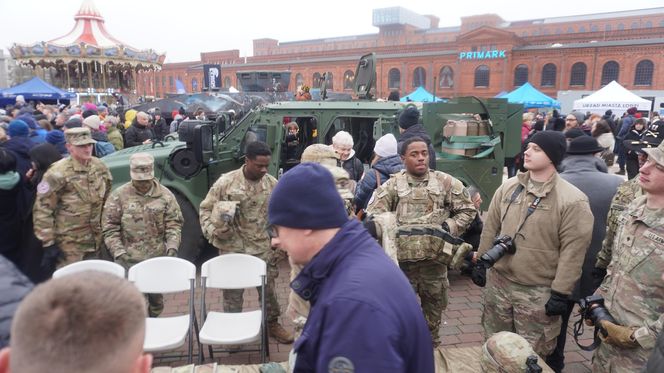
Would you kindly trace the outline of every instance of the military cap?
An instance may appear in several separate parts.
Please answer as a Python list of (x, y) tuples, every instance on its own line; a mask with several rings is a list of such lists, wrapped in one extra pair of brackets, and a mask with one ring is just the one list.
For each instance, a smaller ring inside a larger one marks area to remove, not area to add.
[(154, 160), (153, 156), (147, 153), (135, 153), (130, 158), (130, 175), (132, 180), (152, 180), (154, 177)]
[(528, 342), (520, 335), (510, 332), (503, 331), (493, 334), (485, 343), (482, 348), (482, 353), (480, 357), (481, 372), (526, 372), (526, 362), (529, 356), (536, 356), (538, 359), (538, 364), (543, 367), (543, 372), (551, 372), (540, 357), (536, 353)]
[(79, 127), (75, 128), (72, 128), (65, 131), (65, 136), (66, 142), (72, 145), (80, 145), (95, 144), (96, 140), (92, 139), (90, 129), (88, 128)]
[(338, 155), (332, 148), (331, 146), (322, 144), (312, 144), (305, 149), (302, 154), (301, 159), (301, 163), (307, 162), (311, 162), (318, 163), (322, 165), (333, 167), (337, 166)]
[(650, 157), (648, 158), (653, 160), (658, 164), (662, 166), (664, 166), (664, 142), (663, 142), (656, 148), (643, 148), (642, 151), (646, 153), (646, 154)]

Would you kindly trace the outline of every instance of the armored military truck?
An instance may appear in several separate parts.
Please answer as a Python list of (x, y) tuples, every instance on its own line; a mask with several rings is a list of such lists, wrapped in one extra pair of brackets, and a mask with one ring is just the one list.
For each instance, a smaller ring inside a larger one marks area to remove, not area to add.
[[(335, 133), (343, 129), (353, 136), (356, 155), (368, 169), (376, 139), (387, 133), (393, 133), (398, 139), (399, 133), (397, 122), (398, 115), (407, 103), (368, 100), (375, 80), (375, 55), (369, 54), (361, 58), (356, 71), (355, 92), (359, 99), (350, 101), (292, 101), (272, 103), (255, 108), (235, 124), (222, 113), (215, 122), (185, 121), (180, 125), (177, 137), (163, 142), (129, 148), (102, 158), (113, 174), (113, 187), (129, 182), (129, 156), (138, 152), (150, 152), (155, 158), (155, 175), (161, 183), (174, 192), (185, 218), (180, 256), (194, 261), (205, 246), (198, 219), (198, 207), (212, 185), (221, 174), (241, 167), (244, 162), (244, 149), (249, 142), (260, 140), (266, 142), (274, 154), (268, 171), (277, 178), (288, 162), (285, 155), (285, 124), (293, 121), (299, 124), (298, 142), (299, 152), (312, 143), (330, 144)], [(422, 122), (432, 139), (437, 155), (436, 169), (452, 174), (467, 185), (478, 186), (484, 201), (488, 201), (502, 181), (504, 158), (515, 156), (520, 150), (520, 131), (523, 106), (510, 104), (504, 99), (481, 99), (474, 97), (460, 97), (445, 103), (428, 103), (420, 106)]]

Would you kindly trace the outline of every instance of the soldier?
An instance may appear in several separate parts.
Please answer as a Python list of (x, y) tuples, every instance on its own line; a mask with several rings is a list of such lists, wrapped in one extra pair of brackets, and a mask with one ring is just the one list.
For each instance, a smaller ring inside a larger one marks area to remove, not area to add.
[(92, 139), (90, 130), (86, 128), (72, 128), (65, 132), (66, 146), (70, 156), (53, 164), (44, 175), (42, 181), (38, 184), (33, 213), (35, 235), (41, 240), (45, 251), (42, 263), (45, 268), (65, 265), (85, 259), (98, 257), (102, 252), (102, 240), (101, 217), (103, 205), (111, 190), (112, 177), (107, 167), (99, 159), (92, 156), (92, 148), (96, 141)]
[[(593, 217), (586, 196), (578, 189), (558, 175), (556, 168), (565, 154), (566, 142), (563, 135), (556, 131), (544, 131), (534, 135), (524, 154), (524, 166), (528, 171), (508, 180), (499, 187), (492, 199), (483, 230), (477, 255), (480, 259), (473, 271), (473, 281), (481, 287), (486, 280), (482, 321), (486, 339), (498, 331), (511, 331), (523, 336), (540, 356), (548, 356), (555, 347), (561, 324), (560, 316), (566, 311), (568, 298), (580, 276), (585, 254), (591, 239)], [(509, 243), (503, 236), (509, 236), (514, 244)], [(487, 275), (486, 268), (492, 264), (492, 268)], [(491, 248), (492, 254), (483, 256)], [(494, 263), (487, 262), (490, 255)]]
[(431, 333), (434, 346), (440, 343), (439, 332), (442, 311), (446, 308), (448, 283), (447, 276), (447, 266), (439, 261), (441, 241), (436, 235), (442, 233), (441, 229), (455, 236), (463, 233), (475, 216), (476, 211), (470, 198), (462, 183), (450, 175), (429, 169), (429, 155), (427, 143), (419, 137), (411, 137), (404, 142), (400, 152), (405, 169), (395, 174), (375, 191), (368, 204), (367, 212), (369, 216), (391, 211), (395, 211), (398, 228), (397, 253), (400, 267), (406, 275), (421, 301), (421, 305)]
[[(275, 291), (275, 280), (279, 275), (278, 261), (284, 258), (280, 252), (271, 249), (270, 240), (265, 231), (267, 224), (267, 208), (269, 197), (276, 183), (276, 179), (267, 173), (271, 158), (271, 152), (266, 143), (256, 141), (247, 144), (245, 163), (240, 169), (223, 174), (214, 184), (200, 206), (200, 220), (203, 233), (210, 243), (219, 249), (220, 254), (236, 252), (255, 256), (265, 261), (268, 269), (266, 292), (268, 308), (268, 333), (281, 343), (292, 343), (294, 337), (278, 323), (280, 311)], [(225, 312), (241, 312), (243, 301), (243, 289), (238, 290), (224, 290), (223, 295)]]
[(664, 265), (664, 143), (655, 148), (644, 148), (643, 151), (648, 154), (648, 159), (640, 169), (639, 184), (645, 194), (632, 202), (618, 220), (618, 226), (614, 239), (612, 258), (607, 270), (607, 275), (595, 294), (604, 297), (604, 306), (617, 323), (601, 320), (600, 325), (608, 335), (599, 334), (603, 341), (593, 355), (593, 372), (635, 372), (641, 370), (653, 350), (657, 336), (661, 334), (664, 321), (664, 289), (661, 282), (661, 274)]
[[(116, 263), (123, 265), (126, 269), (135, 264), (147, 259), (163, 255), (177, 256), (177, 251), (180, 243), (183, 220), (179, 206), (172, 192), (158, 182), (154, 177), (154, 158), (148, 153), (135, 153), (130, 158), (130, 171), (131, 181), (119, 187), (112, 192), (104, 207), (102, 222), (104, 241)], [(150, 317), (156, 317), (163, 311), (163, 296), (159, 294), (148, 294), (148, 312)]]

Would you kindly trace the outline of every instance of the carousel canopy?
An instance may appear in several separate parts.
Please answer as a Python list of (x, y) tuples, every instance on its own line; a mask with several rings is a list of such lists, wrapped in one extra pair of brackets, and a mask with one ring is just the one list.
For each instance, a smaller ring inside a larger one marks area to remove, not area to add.
[(76, 22), (72, 30), (64, 36), (45, 42), (41, 42), (30, 45), (14, 44), (10, 49), (11, 56), (22, 64), (45, 65), (54, 64), (59, 60), (67, 63), (72, 61), (87, 62), (97, 61), (101, 63), (112, 62), (118, 64), (127, 64), (133, 67), (141, 67), (147, 69), (160, 68), (165, 59), (165, 54), (159, 54), (152, 49), (144, 50), (138, 50), (114, 38), (105, 28), (104, 19), (94, 5), (93, 0), (85, 0), (74, 18)]

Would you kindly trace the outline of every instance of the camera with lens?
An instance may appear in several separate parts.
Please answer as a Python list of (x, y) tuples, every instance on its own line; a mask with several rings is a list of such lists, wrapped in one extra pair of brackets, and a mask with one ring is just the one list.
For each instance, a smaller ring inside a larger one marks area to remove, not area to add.
[(614, 324), (618, 324), (608, 311), (604, 306), (604, 298), (598, 295), (592, 295), (579, 300), (580, 312), (581, 318), (584, 320), (589, 320), (594, 326), (599, 327), (600, 321), (605, 320)]
[[(604, 337), (608, 336), (607, 332), (600, 324), (601, 321), (607, 321), (614, 324), (618, 324), (605, 307), (603, 297), (598, 295), (592, 295), (579, 300), (580, 312), (580, 318), (574, 325), (574, 338), (578, 346), (585, 351), (592, 351), (599, 345), (598, 332), (602, 332)], [(594, 342), (589, 346), (580, 345), (577, 338), (583, 334), (583, 327), (585, 319), (589, 321), (595, 326), (594, 337)]]
[(473, 268), (471, 276), (472, 281), (478, 286), (484, 287), (486, 283), (486, 270), (491, 267), (501, 258), (506, 254), (514, 254), (516, 251), (516, 247), (511, 237), (506, 235), (497, 237), (492, 245), (494, 246), (481, 256)]

